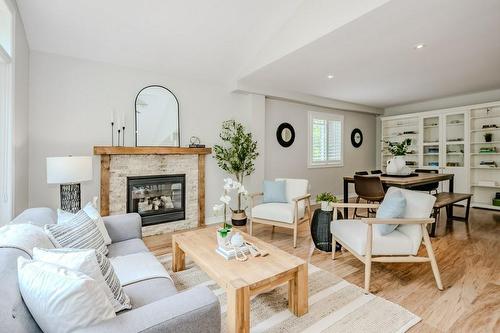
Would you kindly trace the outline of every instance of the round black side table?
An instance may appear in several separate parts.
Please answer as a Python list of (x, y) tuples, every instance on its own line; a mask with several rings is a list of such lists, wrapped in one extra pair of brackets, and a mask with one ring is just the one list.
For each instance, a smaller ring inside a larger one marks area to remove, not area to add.
[[(330, 224), (333, 218), (333, 211), (324, 211), (320, 209), (316, 209), (314, 212), (311, 224), (311, 235), (316, 248), (322, 251), (328, 252), (332, 252), (332, 236), (330, 230)], [(343, 216), (340, 210), (337, 210), (337, 219), (343, 219)], [(336, 243), (336, 251), (341, 250), (341, 245), (338, 243)]]

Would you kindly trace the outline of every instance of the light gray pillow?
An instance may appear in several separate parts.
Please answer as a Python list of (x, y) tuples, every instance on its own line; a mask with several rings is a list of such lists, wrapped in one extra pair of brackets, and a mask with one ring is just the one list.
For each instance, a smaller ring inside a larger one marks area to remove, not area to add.
[[(376, 218), (386, 219), (397, 218), (401, 218), (404, 216), (406, 207), (406, 200), (402, 193), (398, 190), (386, 195), (379, 207), (376, 214)], [(387, 235), (394, 231), (398, 226), (398, 224), (376, 224), (375, 227), (380, 233), (382, 235)]]
[(286, 192), (286, 180), (274, 181), (265, 180), (263, 183), (263, 203), (287, 203)]
[(85, 211), (81, 210), (69, 221), (64, 224), (50, 224), (44, 226), (45, 231), (56, 247), (64, 247), (82, 249), (94, 249), (98, 252), (104, 255), (107, 255), (108, 251), (103, 237), (96, 224)]

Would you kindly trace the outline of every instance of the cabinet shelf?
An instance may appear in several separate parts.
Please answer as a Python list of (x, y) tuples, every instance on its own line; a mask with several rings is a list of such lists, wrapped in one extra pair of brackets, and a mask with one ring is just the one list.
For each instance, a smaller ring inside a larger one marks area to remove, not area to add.
[(480, 156), (489, 156), (494, 155), (492, 156), (499, 155), (500, 155), (500, 153), (496, 152), (492, 153), (471, 153), (470, 155), (478, 156), (482, 155)]
[(488, 188), (497, 189), (495, 188), (500, 188), (500, 185), (483, 185), (477, 184), (473, 184), (470, 186), (475, 187)]
[(490, 170), (496, 170), (500, 169), (500, 167), (486, 167), (472, 166), (471, 169), (475, 169)]
[(475, 141), (477, 142), (471, 142), (471, 144), (491, 144), (500, 143), (500, 141), (495, 141), (487, 142), (481, 141), (483, 142), (479, 142)]
[(471, 120), (482, 119), (496, 118), (500, 118), (500, 114), (496, 115), (492, 115), (484, 116), (475, 116), (474, 118), (474, 116), (470, 118)]
[(482, 208), (496, 210), (500, 210), (500, 206), (493, 206), (495, 205), (479, 202), (473, 202), (472, 201), (471, 206), (477, 208)]
[(500, 127), (493, 127), (491, 128), (474, 129), (470, 131), (472, 132), (481, 132), (496, 131), (500, 130)]

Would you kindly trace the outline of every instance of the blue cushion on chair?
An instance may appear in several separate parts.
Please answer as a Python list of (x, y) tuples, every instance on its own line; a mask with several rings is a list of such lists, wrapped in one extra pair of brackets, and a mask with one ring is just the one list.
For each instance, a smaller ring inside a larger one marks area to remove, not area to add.
[(287, 203), (286, 192), (286, 180), (276, 181), (271, 181), (265, 180), (263, 183), (263, 203)]
[[(386, 195), (379, 207), (376, 214), (376, 218), (386, 219), (395, 218), (400, 218), (404, 217), (406, 206), (406, 200), (401, 191), (395, 191), (390, 194)], [(376, 224), (375, 227), (379, 231), (381, 235), (385, 235), (389, 234), (397, 228), (399, 224)]]

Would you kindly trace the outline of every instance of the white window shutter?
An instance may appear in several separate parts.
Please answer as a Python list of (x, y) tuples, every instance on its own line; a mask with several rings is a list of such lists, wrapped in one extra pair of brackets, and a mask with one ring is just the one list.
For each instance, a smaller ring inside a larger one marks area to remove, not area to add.
[(309, 128), (310, 132), (309, 145), (309, 167), (326, 166), (340, 166), (343, 162), (343, 144), (342, 140), (343, 134), (343, 116), (320, 112), (309, 112)]

